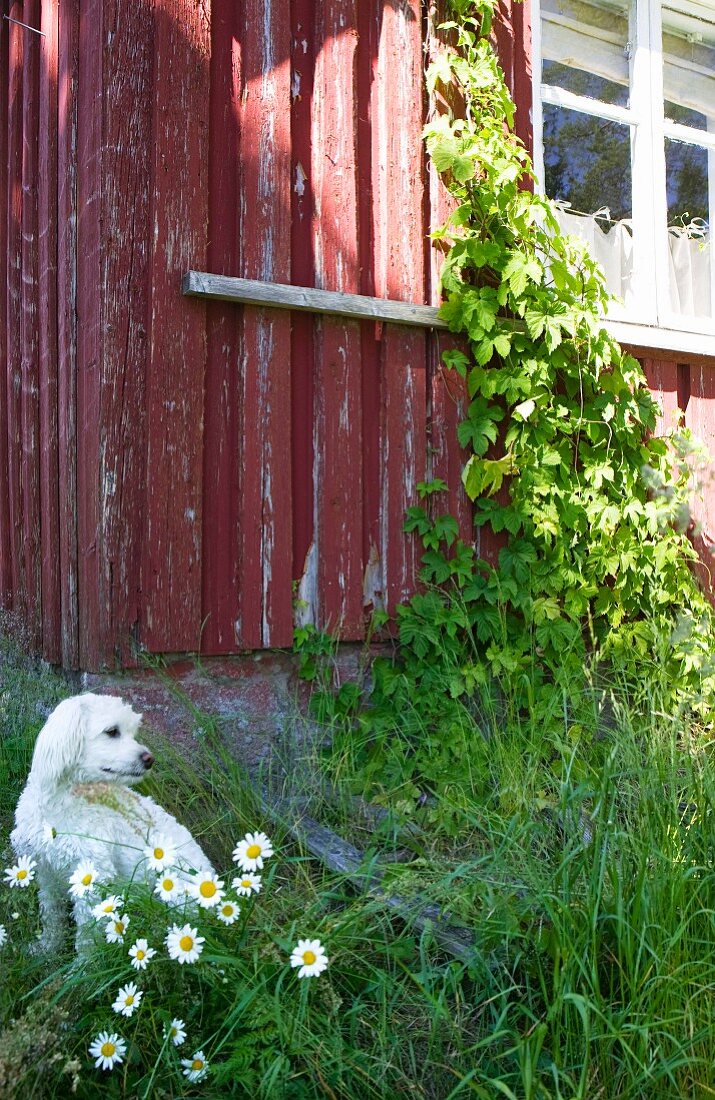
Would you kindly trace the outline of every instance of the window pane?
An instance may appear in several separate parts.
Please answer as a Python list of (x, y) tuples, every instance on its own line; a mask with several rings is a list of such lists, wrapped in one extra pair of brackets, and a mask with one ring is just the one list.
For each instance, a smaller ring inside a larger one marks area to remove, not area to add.
[(663, 35), (663, 74), (666, 118), (702, 130), (715, 129), (715, 12), (708, 13), (705, 5), (693, 3), (689, 0), (672, 0), (662, 5)]
[(632, 264), (631, 199), (630, 127), (571, 110), (544, 103), (543, 107), (545, 188), (548, 196), (561, 204), (557, 208), (557, 217), (563, 231), (581, 237), (589, 244), (591, 253), (604, 268), (608, 290), (631, 305)]
[(543, 104), (543, 130), (545, 189), (549, 198), (569, 202), (574, 210), (589, 215), (608, 207), (610, 223), (631, 217), (630, 127), (551, 104)]
[(629, 93), (628, 32), (627, 12), (623, 5), (575, 0), (543, 0), (541, 7), (542, 53), (542, 82), (606, 102), (627, 106)]
[(666, 140), (666, 184), (668, 207), (669, 285), (671, 308), (675, 313), (701, 317), (712, 317), (709, 185), (713, 154), (697, 146)]

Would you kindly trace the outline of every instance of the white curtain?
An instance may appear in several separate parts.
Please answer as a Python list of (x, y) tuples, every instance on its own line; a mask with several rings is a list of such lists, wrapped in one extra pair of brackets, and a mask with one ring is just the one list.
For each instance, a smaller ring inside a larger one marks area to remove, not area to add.
[[(634, 304), (633, 281), (633, 244), (631, 224), (627, 219), (613, 224), (605, 208), (589, 216), (571, 211), (566, 203), (555, 203), (555, 212), (562, 232), (580, 237), (588, 243), (592, 254), (605, 270), (608, 289), (628, 306)], [(669, 281), (671, 308), (674, 313), (706, 317), (711, 317), (710, 237), (707, 224), (698, 219), (684, 227), (668, 227), (669, 255)]]

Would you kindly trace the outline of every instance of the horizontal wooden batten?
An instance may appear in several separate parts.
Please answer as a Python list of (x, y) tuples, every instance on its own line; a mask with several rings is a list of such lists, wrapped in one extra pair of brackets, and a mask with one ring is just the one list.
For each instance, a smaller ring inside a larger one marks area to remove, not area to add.
[(445, 330), (449, 328), (435, 307), (392, 300), (240, 278), (215, 275), (196, 271), (190, 271), (183, 277), (182, 290), (186, 296), (232, 301), (238, 303), (341, 316)]

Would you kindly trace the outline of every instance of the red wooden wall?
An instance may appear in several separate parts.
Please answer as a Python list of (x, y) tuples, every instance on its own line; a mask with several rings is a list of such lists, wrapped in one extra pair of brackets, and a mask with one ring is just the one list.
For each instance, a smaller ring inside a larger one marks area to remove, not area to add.
[[(404, 512), (424, 476), (441, 476), (454, 487), (450, 504), (471, 538), (470, 512), (458, 485), (462, 459), (454, 435), (463, 394), (439, 368), (445, 336), (392, 324), (378, 325), (186, 299), (180, 294), (181, 275), (189, 269), (437, 304), (440, 254), (427, 237), (448, 211), (444, 192), (425, 162), (420, 132), (428, 110), (423, 83), (424, 57), (439, 49), (434, 0), (4, 0), (0, 33), (0, 323), (0, 602), (23, 617), (34, 645), (51, 661), (84, 668), (131, 660), (135, 643), (154, 651), (220, 653), (291, 644), (296, 593), (299, 616), (360, 639), (369, 606), (394, 606), (414, 589), (417, 547), (402, 531)], [(505, 0), (497, 35), (504, 68), (518, 101), (517, 130), (529, 141), (529, 8)], [(692, 366), (689, 412), (707, 433), (707, 368)]]

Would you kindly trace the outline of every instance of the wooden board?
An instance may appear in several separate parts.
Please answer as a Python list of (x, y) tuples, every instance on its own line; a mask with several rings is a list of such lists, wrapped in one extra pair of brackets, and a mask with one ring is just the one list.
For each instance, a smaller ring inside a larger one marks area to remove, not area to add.
[(9, 114), (9, 28), (5, 27), (0, 35), (0, 289), (0, 368), (0, 604), (7, 608), (12, 605), (13, 593), (12, 563), (11, 559), (8, 445), (8, 296), (6, 290), (8, 282), (10, 194), (8, 152)]
[(39, 352), (39, 436), (41, 443), (39, 457), (41, 537), (41, 608), (42, 654), (55, 665), (61, 661), (61, 589), (60, 570), (58, 416), (57, 188), (59, 22), (59, 0), (46, 0), (41, 7), (41, 28), (43, 33), (38, 42), (40, 57), (39, 89), (38, 210), (38, 330)]
[(132, 644), (138, 639), (141, 595), (142, 529), (146, 467), (148, 335), (147, 326), (150, 303), (149, 277), (151, 221), (148, 166), (152, 144), (152, 117), (153, 23), (151, 6), (142, 0), (128, 5), (121, 0), (104, 0), (104, 16), (108, 31), (103, 60), (101, 213), (104, 233), (101, 284), (103, 319), (99, 417), (101, 425), (101, 449), (98, 457), (101, 535), (101, 559), (99, 563), (101, 655), (126, 663), (132, 659)]
[(154, 83), (150, 191), (153, 201), (149, 241), (150, 303), (146, 397), (147, 452), (142, 547), (142, 590), (143, 610), (140, 639), (150, 650), (198, 650), (201, 638), (202, 470), (204, 376), (206, 360), (206, 315), (203, 303), (188, 303), (180, 297), (181, 273), (205, 263), (208, 222), (208, 132), (210, 26), (207, 6), (191, 0), (157, 0), (154, 6)]
[[(12, 588), (11, 606), (24, 618), (27, 611), (27, 601), (22, 513), (22, 446), (21, 375), (22, 351), (20, 319), (22, 304), (22, 184), (23, 74), (25, 31), (15, 23), (8, 23), (6, 31), (8, 37), (9, 63), (7, 122), (7, 183), (6, 236), (7, 259), (5, 292), (6, 296), (7, 370), (5, 381), (6, 386), (8, 501), (6, 520), (8, 528), (10, 573)], [(9, 13), (12, 18), (22, 20), (23, 4), (16, 0), (10, 5)]]
[[(292, 642), (292, 547), (290, 407), (290, 317), (280, 311), (245, 309), (241, 321), (240, 392), (239, 561), (239, 610), (234, 644), (242, 648), (288, 645)], [(290, 19), (279, 17), (272, 0), (246, 0), (241, 39), (243, 64), (239, 118), (241, 137), (239, 236), (242, 243), (240, 276), (284, 282), (290, 280)]]

